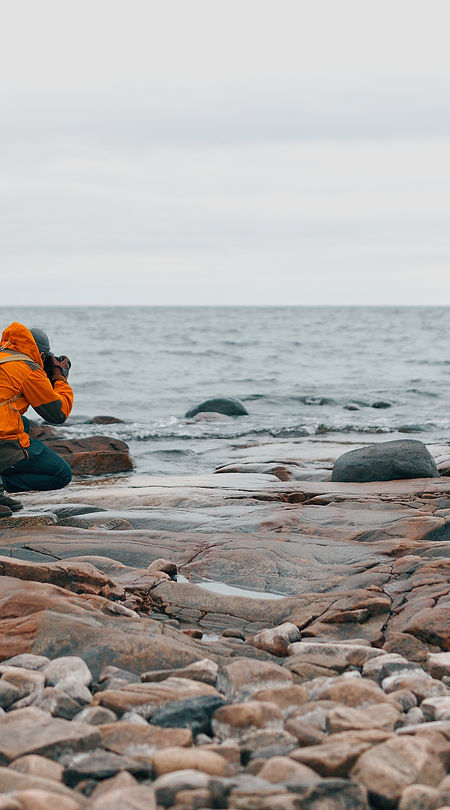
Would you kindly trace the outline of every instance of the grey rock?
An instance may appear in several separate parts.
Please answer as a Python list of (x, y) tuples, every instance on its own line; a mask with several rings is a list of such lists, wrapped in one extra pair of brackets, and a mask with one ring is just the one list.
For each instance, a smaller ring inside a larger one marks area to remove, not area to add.
[(150, 775), (151, 768), (148, 764), (104, 750), (100, 749), (84, 753), (78, 753), (69, 757), (66, 763), (63, 778), (65, 784), (70, 787), (75, 787), (82, 779), (93, 778), (97, 780), (101, 780), (113, 777), (119, 772), (125, 770), (137, 776), (144, 778)]
[(416, 440), (397, 440), (370, 445), (341, 455), (336, 461), (333, 468), (332, 481), (351, 481), (356, 482), (385, 481), (399, 479), (424, 478), (435, 478), (440, 476), (433, 458), (423, 443)]
[(191, 418), (200, 412), (219, 413), (229, 416), (248, 415), (248, 411), (240, 400), (230, 397), (216, 397), (204, 401), (198, 405), (195, 406), (187, 411), (184, 418)]
[(63, 656), (53, 660), (43, 669), (46, 685), (55, 686), (62, 681), (74, 681), (88, 688), (92, 682), (92, 675), (88, 667), (83, 659), (77, 656)]
[(153, 713), (151, 717), (151, 724), (164, 727), (191, 728), (194, 735), (201, 733), (211, 735), (211, 718), (213, 714), (217, 709), (225, 704), (224, 700), (218, 696), (212, 695), (206, 695), (168, 703)]
[(2, 672), (4, 667), (14, 666), (32, 670), (42, 670), (50, 661), (49, 657), (28, 653), (24, 653), (15, 656), (2, 662), (0, 669)]

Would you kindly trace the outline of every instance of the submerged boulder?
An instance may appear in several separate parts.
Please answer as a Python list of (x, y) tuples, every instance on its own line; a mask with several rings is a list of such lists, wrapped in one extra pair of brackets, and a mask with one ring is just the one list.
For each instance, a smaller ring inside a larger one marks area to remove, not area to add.
[(386, 481), (398, 479), (423, 478), (432, 478), (439, 477), (439, 473), (433, 458), (424, 444), (416, 440), (396, 440), (374, 444), (345, 453), (338, 458), (333, 466), (332, 480), (338, 482), (357, 482)]
[(248, 415), (248, 412), (243, 404), (239, 399), (231, 397), (214, 397), (206, 400), (187, 411), (184, 418), (191, 418), (202, 412), (219, 413), (229, 416)]

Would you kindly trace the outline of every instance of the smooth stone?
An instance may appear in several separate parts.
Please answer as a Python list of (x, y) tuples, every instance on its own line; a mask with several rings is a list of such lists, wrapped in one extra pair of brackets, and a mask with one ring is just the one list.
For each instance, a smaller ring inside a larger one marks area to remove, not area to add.
[(373, 747), (361, 755), (351, 773), (352, 778), (363, 784), (378, 803), (383, 802), (389, 806), (398, 802), (405, 788), (416, 783), (432, 786), (437, 786), (447, 773), (439, 756), (433, 752), (433, 747), (429, 741), (417, 736), (408, 738), (395, 736)]
[(158, 805), (165, 807), (169, 807), (173, 805), (177, 794), (181, 791), (203, 789), (207, 789), (210, 783), (210, 779), (209, 775), (203, 772), (191, 769), (187, 769), (179, 771), (165, 774), (160, 776), (154, 781), (152, 785)]
[(156, 682), (165, 680), (170, 677), (186, 678), (191, 680), (195, 680), (215, 686), (219, 671), (219, 665), (210, 659), (206, 658), (182, 668), (178, 669), (154, 670), (143, 673), (140, 678), (144, 682)]
[(156, 777), (160, 776), (163, 774), (181, 770), (198, 770), (211, 775), (218, 776), (227, 776), (230, 770), (229, 763), (221, 756), (217, 753), (196, 748), (175, 748), (168, 748), (156, 753), (153, 758), (153, 770)]
[(428, 478), (438, 478), (439, 474), (435, 461), (424, 444), (416, 440), (397, 440), (374, 444), (345, 453), (338, 458), (333, 466), (332, 481), (339, 482), (350, 482), (389, 481), (397, 479)]
[(71, 797), (56, 795), (53, 790), (46, 790), (35, 788), (17, 791), (13, 795), (14, 799), (18, 801), (21, 810), (46, 810), (51, 807), (52, 809), (56, 804), (59, 810), (79, 810), (81, 804), (80, 799), (76, 793)]
[(27, 653), (14, 656), (11, 658), (4, 660), (0, 666), (0, 672), (3, 671), (3, 667), (15, 666), (31, 670), (42, 670), (50, 661), (49, 657)]
[(286, 622), (274, 628), (263, 630), (248, 640), (251, 645), (277, 656), (284, 656), (288, 654), (289, 645), (294, 642), (300, 640), (300, 632), (297, 626), (290, 622)]
[(440, 653), (430, 653), (428, 657), (428, 669), (430, 674), (433, 678), (440, 679), (446, 676), (450, 676), (450, 652), (444, 652)]
[(217, 397), (208, 399), (186, 411), (185, 418), (190, 419), (202, 412), (215, 413), (219, 413), (230, 416), (248, 415), (248, 411), (240, 400), (230, 397)]
[(273, 757), (265, 762), (259, 771), (258, 776), (273, 783), (286, 782), (307, 782), (314, 783), (320, 781), (320, 776), (310, 768), (306, 766), (296, 762), (288, 757)]
[(19, 693), (19, 699), (32, 695), (40, 691), (44, 688), (45, 678), (42, 672), (38, 671), (25, 669), (21, 667), (15, 666), (4, 672), (0, 682), (8, 683), (15, 687)]
[(64, 768), (61, 764), (46, 757), (34, 754), (31, 754), (20, 757), (12, 762), (9, 767), (23, 774), (34, 775), (44, 778), (62, 782)]
[(13, 684), (8, 682), (1, 679), (0, 682), (0, 707), (3, 709), (8, 709), (12, 704), (20, 699), (21, 695), (21, 691)]
[(402, 690), (406, 689), (410, 691), (421, 701), (426, 698), (444, 696), (449, 694), (449, 690), (441, 681), (434, 679), (425, 672), (406, 672), (402, 674), (389, 676), (384, 679), (381, 684), (382, 688), (387, 694), (392, 694), (395, 700), (395, 691)]
[(164, 728), (148, 724), (145, 727), (122, 721), (118, 721), (110, 724), (103, 724), (97, 727), (104, 747), (116, 753), (131, 757), (135, 756), (141, 758), (145, 756), (152, 757), (155, 752), (163, 748), (174, 747), (183, 747), (192, 745), (193, 738), (191, 729), (185, 728)]
[(90, 725), (53, 717), (47, 712), (35, 707), (24, 708), (7, 713), (0, 723), (0, 764), (7, 764), (26, 754), (37, 754), (58, 760), (65, 754), (89, 750), (98, 747), (101, 739), (97, 730)]
[[(26, 774), (16, 770), (11, 767), (0, 767), (0, 795), (7, 794), (14, 792), (16, 795), (19, 791), (42, 790), (53, 795), (49, 803), (47, 795), (47, 804), (41, 805), (40, 810), (56, 810), (63, 807), (62, 801), (68, 799), (79, 803), (75, 806), (81, 808), (88, 808), (88, 801), (82, 796), (77, 794), (57, 780), (45, 778), (35, 774)], [(22, 803), (19, 810), (23, 810)]]
[(236, 658), (231, 663), (224, 666), (220, 669), (217, 681), (217, 689), (224, 695), (227, 700), (240, 701), (252, 697), (255, 693), (264, 689), (274, 689), (284, 687), (293, 683), (293, 675), (282, 667), (274, 663), (244, 658)]
[(252, 699), (272, 703), (278, 706), (284, 718), (288, 716), (299, 706), (309, 701), (309, 693), (301, 684), (295, 684), (277, 689), (267, 689), (256, 693)]
[(323, 701), (327, 700), (336, 702), (353, 708), (362, 709), (374, 704), (388, 704), (392, 705), (395, 695), (391, 698), (387, 696), (383, 690), (372, 680), (359, 678), (336, 678), (334, 682), (327, 684), (315, 691), (318, 698)]
[[(127, 684), (121, 688), (116, 690), (111, 689), (97, 692), (92, 699), (92, 705), (102, 705), (112, 710), (120, 716), (127, 711), (135, 711), (147, 718), (151, 717), (167, 704), (176, 705), (192, 698), (214, 698), (222, 700), (215, 688), (208, 684), (184, 678), (171, 677), (161, 682), (151, 682), (131, 684)], [(201, 706), (201, 702), (195, 705)], [(209, 705), (207, 700), (205, 706)]]
[(138, 761), (112, 752), (99, 749), (91, 751), (88, 753), (79, 753), (67, 759), (65, 763), (64, 778), (64, 783), (70, 787), (76, 787), (82, 779), (93, 778), (97, 780), (107, 779), (115, 775), (119, 772), (125, 770), (142, 778), (150, 776), (149, 767)]
[(385, 678), (394, 674), (398, 674), (409, 671), (420, 671), (420, 667), (414, 662), (410, 662), (402, 656), (392, 653), (377, 658), (366, 661), (363, 666), (362, 675), (375, 681), (380, 685)]
[(440, 798), (439, 790), (428, 786), (415, 784), (409, 786), (402, 792), (400, 801), (398, 806), (398, 810), (434, 810), (442, 805)]
[(138, 785), (140, 786), (121, 788), (110, 791), (96, 799), (93, 803), (91, 810), (156, 810), (157, 807), (153, 788), (145, 785)]
[(423, 699), (420, 707), (424, 717), (425, 721), (444, 720), (450, 720), (450, 695), (445, 696)]
[(91, 795), (91, 802), (112, 791), (124, 788), (136, 787), (138, 784), (137, 780), (127, 771), (121, 771), (113, 777), (103, 780), (96, 786)]
[(377, 744), (391, 736), (389, 732), (374, 729), (362, 731), (350, 731), (329, 735), (320, 745), (305, 746), (290, 752), (289, 756), (296, 761), (306, 765), (324, 777), (347, 777), (355, 762), (365, 751), (372, 750)]
[(32, 701), (30, 705), (36, 706), (41, 709), (49, 711), (52, 716), (63, 718), (67, 720), (72, 720), (80, 711), (80, 703), (74, 700), (68, 696), (57, 687), (45, 687), (42, 691), (38, 692)]
[(74, 681), (86, 687), (90, 686), (92, 682), (92, 674), (88, 667), (83, 659), (77, 656), (63, 656), (54, 659), (42, 670), (45, 677), (46, 685), (55, 686), (60, 682), (65, 680)]
[(250, 730), (261, 729), (282, 730), (282, 715), (280, 709), (274, 704), (255, 700), (229, 705), (225, 705), (215, 711), (211, 723), (215, 738), (222, 740), (232, 737), (238, 737)]
[(80, 711), (73, 719), (76, 721), (87, 723), (94, 726), (113, 722), (117, 720), (117, 716), (113, 711), (101, 706), (88, 706)]
[(301, 641), (290, 644), (288, 652), (295, 660), (287, 660), (287, 666), (291, 667), (298, 656), (302, 662), (307, 662), (334, 670), (339, 673), (352, 666), (362, 667), (367, 661), (373, 658), (384, 657), (383, 651), (365, 645), (351, 644), (325, 643), (310, 641)]
[(128, 711), (123, 714), (121, 718), (122, 722), (131, 723), (144, 726), (148, 726), (147, 720), (136, 712), (132, 711)]

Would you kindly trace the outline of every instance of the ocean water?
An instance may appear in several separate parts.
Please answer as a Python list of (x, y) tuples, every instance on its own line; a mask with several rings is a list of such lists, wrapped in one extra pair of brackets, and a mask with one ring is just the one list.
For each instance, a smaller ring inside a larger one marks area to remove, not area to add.
[[(450, 309), (445, 307), (283, 307), (185, 307), (68, 307), (62, 308), (0, 307), (1, 330), (15, 319), (29, 326), (40, 326), (48, 332), (54, 352), (68, 354), (73, 362), (70, 380), (75, 392), (75, 405), (69, 423), (60, 429), (67, 435), (84, 436), (99, 433), (120, 437), (129, 443), (139, 473), (193, 473), (210, 471), (228, 460), (231, 447), (273, 439), (311, 437), (354, 441), (371, 438), (418, 438), (428, 443), (450, 441), (450, 352), (448, 334)], [(241, 398), (250, 416), (203, 421), (186, 420), (183, 415), (192, 405), (219, 394)], [(122, 418), (125, 424), (95, 426), (84, 423), (98, 413)], [(374, 407), (374, 403), (384, 403), (389, 407)]]

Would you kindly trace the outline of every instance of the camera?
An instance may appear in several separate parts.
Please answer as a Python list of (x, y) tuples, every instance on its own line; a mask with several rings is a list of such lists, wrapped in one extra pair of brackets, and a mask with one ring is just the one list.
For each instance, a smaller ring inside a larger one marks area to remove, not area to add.
[(60, 367), (60, 370), (64, 377), (68, 377), (68, 374), (71, 367), (71, 362), (68, 358), (63, 355), (59, 356), (55, 356), (52, 352), (46, 354), (44, 361), (44, 370), (47, 376), (52, 383), (53, 381), (53, 374), (54, 370), (53, 361), (53, 357), (56, 361), (61, 362), (67, 359), (68, 368)]

